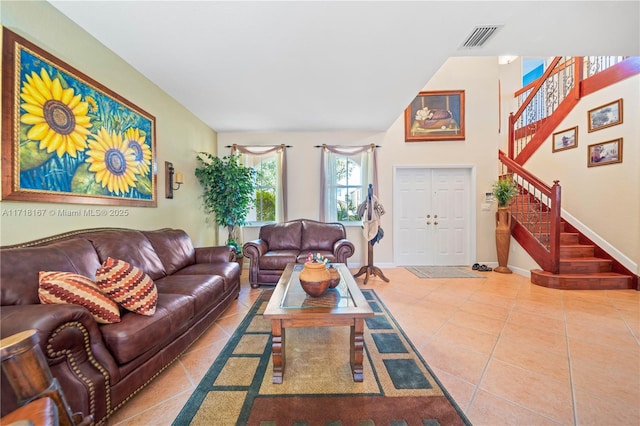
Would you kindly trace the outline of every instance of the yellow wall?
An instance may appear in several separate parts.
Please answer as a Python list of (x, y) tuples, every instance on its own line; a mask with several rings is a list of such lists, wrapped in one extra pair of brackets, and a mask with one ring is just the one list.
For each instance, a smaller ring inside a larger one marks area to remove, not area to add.
[[(75, 229), (108, 226), (141, 229), (155, 229), (165, 227), (179, 228), (187, 231), (197, 246), (208, 245), (216, 240), (214, 227), (206, 223), (199, 199), (201, 188), (194, 175), (196, 153), (205, 150), (215, 154), (217, 137), (215, 132), (120, 58), (46, 2), (2, 2), (2, 25), (39, 46), (125, 98), (155, 117), (156, 129), (157, 208), (141, 207), (124, 207), (127, 212), (127, 217), (65, 217), (57, 213), (60, 209), (69, 211), (82, 210), (90, 206), (84, 205), (1, 201), (0, 244), (4, 245), (26, 241)], [(183, 172), (185, 182), (181, 189), (175, 192), (173, 199), (166, 199), (164, 193), (164, 161), (172, 162), (176, 170)], [(46, 217), (15, 216), (26, 209), (46, 209)]]

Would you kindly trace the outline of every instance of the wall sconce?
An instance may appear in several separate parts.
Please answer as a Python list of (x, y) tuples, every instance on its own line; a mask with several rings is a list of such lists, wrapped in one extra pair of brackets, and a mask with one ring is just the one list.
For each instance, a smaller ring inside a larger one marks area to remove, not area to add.
[(180, 172), (175, 172), (174, 168), (171, 162), (165, 161), (165, 198), (173, 199), (173, 191), (177, 191), (183, 183), (183, 174)]

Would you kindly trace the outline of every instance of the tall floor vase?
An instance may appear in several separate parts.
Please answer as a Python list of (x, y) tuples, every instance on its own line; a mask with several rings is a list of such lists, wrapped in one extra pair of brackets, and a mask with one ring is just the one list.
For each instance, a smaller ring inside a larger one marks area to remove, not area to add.
[(496, 214), (496, 245), (498, 261), (499, 266), (493, 270), (496, 272), (509, 274), (513, 272), (507, 267), (510, 247), (511, 229), (511, 216), (508, 207), (498, 207), (498, 210)]

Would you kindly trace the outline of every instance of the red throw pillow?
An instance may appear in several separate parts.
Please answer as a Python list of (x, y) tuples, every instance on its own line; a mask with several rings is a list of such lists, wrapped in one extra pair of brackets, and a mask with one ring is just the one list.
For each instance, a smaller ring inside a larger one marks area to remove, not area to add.
[(150, 316), (155, 314), (158, 295), (156, 286), (152, 279), (140, 269), (124, 261), (115, 259), (108, 257), (98, 269), (96, 273), (96, 282), (98, 286), (106, 295), (126, 309), (133, 312), (143, 315)]
[(39, 282), (38, 295), (41, 303), (46, 304), (75, 304), (83, 306), (89, 310), (97, 323), (116, 323), (121, 321), (119, 309), (116, 303), (104, 294), (96, 284), (88, 278), (77, 274), (66, 272), (51, 272), (39, 271)]

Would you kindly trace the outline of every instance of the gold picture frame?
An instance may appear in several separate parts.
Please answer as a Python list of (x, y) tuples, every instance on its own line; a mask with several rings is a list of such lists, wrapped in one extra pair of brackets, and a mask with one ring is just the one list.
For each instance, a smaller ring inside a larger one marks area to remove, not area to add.
[(3, 31), (2, 102), (2, 200), (152, 207), (157, 207), (157, 197), (155, 157), (155, 118), (129, 101), (5, 27)]
[(576, 148), (578, 145), (578, 126), (577, 126), (557, 132), (552, 134), (552, 152), (556, 152), (569, 149)]
[(405, 142), (443, 141), (465, 140), (465, 92), (461, 90), (449, 90), (447, 91), (421, 91), (405, 110), (404, 116), (405, 134)]
[(623, 155), (623, 139), (621, 138), (616, 139), (589, 145), (588, 148), (588, 167), (592, 167), (613, 164), (622, 163)]
[(588, 111), (588, 132), (592, 132), (623, 123), (623, 102), (622, 98), (617, 100), (597, 107)]

